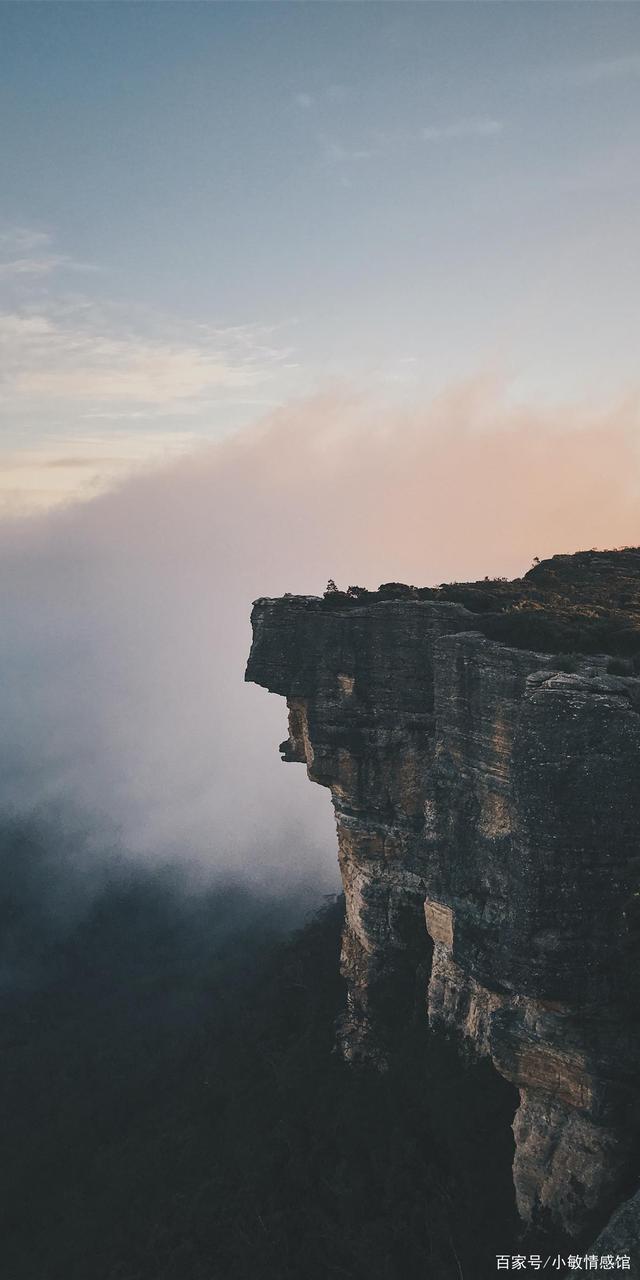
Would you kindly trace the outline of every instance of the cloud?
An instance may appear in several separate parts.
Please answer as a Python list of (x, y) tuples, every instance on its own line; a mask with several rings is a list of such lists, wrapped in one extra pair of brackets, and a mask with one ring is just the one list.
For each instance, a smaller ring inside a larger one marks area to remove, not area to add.
[(496, 137), (504, 131), (503, 122), (490, 118), (478, 117), (425, 127), (418, 133), (394, 132), (376, 130), (370, 136), (370, 142), (362, 145), (347, 144), (334, 137), (321, 132), (318, 137), (323, 162), (329, 167), (344, 170), (354, 162), (380, 157), (384, 159), (394, 156), (409, 147), (413, 149), (425, 142), (433, 144)]
[(33, 361), (24, 349), (19, 355), (27, 367), (16, 368), (7, 388), (14, 398), (92, 402), (127, 401), (152, 406), (200, 395), (204, 391), (219, 387), (247, 387), (263, 374), (249, 362), (236, 362), (220, 351), (158, 341), (153, 342), (130, 337), (122, 339), (92, 336), (51, 325)]
[(352, 147), (346, 146), (341, 142), (334, 138), (321, 134), (319, 138), (323, 159), (328, 166), (342, 166), (351, 162), (369, 159), (377, 154), (376, 149), (364, 147)]
[(330, 394), (277, 411), (248, 431), (127, 482), (118, 490), (48, 517), (0, 525), (0, 583), (4, 601), (0, 646), (0, 810), (18, 815), (72, 808), (82, 822), (146, 858), (190, 858), (217, 874), (245, 876), (264, 885), (311, 876), (320, 884), (334, 883), (335, 841), (328, 795), (307, 783), (302, 768), (280, 765), (276, 746), (286, 733), (283, 701), (243, 682), (252, 598), (286, 592), (321, 592), (330, 576), (343, 586), (399, 579), (420, 584), (524, 571), (536, 554), (639, 542), (638, 398), (599, 412), (578, 404), (541, 411), (519, 406), (491, 379), (476, 379), (411, 410), (390, 411), (357, 396)]
[(502, 122), (492, 118), (479, 117), (455, 121), (447, 124), (428, 126), (422, 129), (422, 138), (428, 142), (438, 142), (450, 140), (458, 140), (494, 137), (502, 133), (504, 127)]
[(89, 272), (99, 270), (96, 266), (76, 260), (72, 256), (53, 251), (51, 237), (48, 233), (23, 227), (6, 228), (0, 232), (0, 281), (22, 276), (45, 277), (59, 270)]
[(16, 275), (46, 275), (69, 262), (64, 256), (51, 254), (45, 257), (35, 258), (22, 258), (0, 261), (0, 280)]
[(280, 343), (277, 326), (249, 322), (226, 327), (204, 322), (187, 323), (141, 306), (115, 304), (105, 294), (103, 278), (92, 292), (68, 292), (58, 268), (94, 270), (55, 251), (48, 233), (15, 227), (0, 233), (0, 381), (3, 389), (0, 428), (13, 447), (19, 433), (25, 449), (53, 428), (76, 434), (81, 448), (87, 419), (98, 418), (115, 423), (137, 421), (152, 432), (162, 419), (177, 430), (183, 420), (206, 416), (209, 430), (215, 400), (236, 422), (243, 419), (247, 400), (279, 404), (284, 388), (290, 389), (298, 375), (291, 348)]
[(568, 64), (561, 66), (540, 69), (535, 72), (533, 77), (536, 83), (557, 87), (588, 87), (600, 84), (622, 81), (640, 76), (640, 53), (631, 53), (617, 58), (593, 60), (579, 64)]
[(294, 95), (293, 101), (300, 109), (305, 111), (309, 110), (320, 102), (335, 104), (341, 104), (345, 102), (349, 96), (349, 90), (343, 84), (332, 83), (315, 95), (305, 92), (299, 92)]
[(51, 244), (52, 237), (49, 233), (32, 227), (15, 226), (5, 227), (0, 230), (0, 251), (24, 253), (34, 250), (40, 250)]
[(210, 331), (201, 328), (189, 343), (174, 338), (150, 337), (132, 332), (122, 335), (110, 331), (110, 325), (84, 308), (68, 315), (64, 309), (52, 306), (47, 313), (0, 312), (0, 341), (3, 357), (5, 397), (18, 401), (136, 402), (150, 406), (183, 400), (218, 387), (246, 388), (267, 377), (272, 367), (291, 353), (265, 346), (258, 325), (253, 329), (253, 345), (248, 328)]
[(194, 447), (197, 437), (186, 430), (153, 432), (138, 429), (135, 433), (111, 430), (108, 434), (100, 435), (85, 433), (80, 439), (76, 436), (47, 438), (45, 442), (26, 448), (0, 448), (0, 517), (23, 517), (76, 501), (88, 500), (112, 488), (126, 477), (143, 468), (159, 465)]
[(2, 412), (5, 434), (15, 436), (14, 423), (26, 423), (22, 447), (26, 447), (54, 422), (64, 423), (65, 434), (74, 431), (82, 449), (87, 419), (109, 420), (113, 423), (136, 421), (149, 431), (163, 418), (177, 427), (186, 419), (211, 417), (212, 399), (216, 397), (246, 416), (245, 401), (280, 401), (274, 384), (297, 375), (290, 349), (274, 345), (269, 331), (260, 326), (237, 326), (227, 330), (199, 325), (175, 333), (173, 324), (149, 324), (146, 316), (138, 324), (129, 311), (98, 306), (87, 301), (71, 305), (51, 297), (39, 300), (36, 307), (0, 311), (0, 358), (2, 390)]

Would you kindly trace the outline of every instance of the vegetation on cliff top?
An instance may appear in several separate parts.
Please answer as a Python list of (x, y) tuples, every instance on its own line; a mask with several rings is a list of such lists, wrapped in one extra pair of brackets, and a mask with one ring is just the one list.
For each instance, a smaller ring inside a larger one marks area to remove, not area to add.
[(458, 603), (477, 616), (476, 628), (488, 637), (509, 645), (547, 653), (570, 654), (608, 654), (627, 663), (618, 673), (631, 674), (640, 670), (640, 547), (603, 551), (592, 550), (536, 562), (523, 579), (487, 579), (476, 582), (442, 584), (436, 587), (417, 587), (399, 583), (384, 583), (376, 592), (352, 585), (346, 591), (328, 590), (323, 599), (323, 607), (332, 609), (392, 600), (436, 601)]

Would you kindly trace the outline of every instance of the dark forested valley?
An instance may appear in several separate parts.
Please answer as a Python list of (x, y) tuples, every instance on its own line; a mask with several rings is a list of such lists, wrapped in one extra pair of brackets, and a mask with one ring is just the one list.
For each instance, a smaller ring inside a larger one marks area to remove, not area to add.
[(392, 1070), (383, 1075), (348, 1068), (334, 1052), (334, 1021), (344, 1001), (337, 959), (344, 904), (340, 898), (309, 905), (261, 898), (235, 885), (195, 889), (176, 869), (151, 870), (116, 858), (89, 889), (52, 833), (34, 825), (6, 826), (2, 835), (2, 1204), (3, 1274), (7, 1280), (237, 1280), (351, 1277), (355, 1280), (400, 1280), (410, 1276), (475, 1277), (495, 1272), (495, 1252), (514, 1249), (517, 1236), (510, 1175), (512, 1092), (488, 1067), (465, 1068), (438, 1040), (428, 1044), (420, 1007)]

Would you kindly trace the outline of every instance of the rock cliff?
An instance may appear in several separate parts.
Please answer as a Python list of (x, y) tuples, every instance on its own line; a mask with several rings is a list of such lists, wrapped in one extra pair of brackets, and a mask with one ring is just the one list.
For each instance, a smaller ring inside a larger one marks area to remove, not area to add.
[(572, 1235), (611, 1206), (630, 1175), (638, 1146), (638, 962), (640, 946), (640, 551), (555, 556), (512, 584), (501, 581), (417, 589), (390, 583), (373, 593), (357, 588), (324, 596), (257, 600), (247, 678), (288, 699), (290, 735), (280, 748), (284, 760), (305, 763), (309, 777), (332, 791), (346, 904), (342, 959), (349, 1001), (337, 1035), (344, 1057), (386, 1065), (399, 1024), (413, 1013), (417, 991), (425, 993), (429, 1023), (456, 1037), (469, 1052), (487, 1057), (519, 1091), (513, 1176), (518, 1209), (527, 1222), (548, 1215)]

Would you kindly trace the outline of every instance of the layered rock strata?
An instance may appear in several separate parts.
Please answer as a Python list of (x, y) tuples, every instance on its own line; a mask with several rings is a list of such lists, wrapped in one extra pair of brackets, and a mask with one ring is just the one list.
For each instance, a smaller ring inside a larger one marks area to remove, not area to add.
[(412, 1014), (417, 986), (427, 988), (428, 1018), (492, 1063), (520, 1092), (515, 1121), (514, 1185), (520, 1214), (529, 1222), (547, 1213), (571, 1233), (578, 1233), (593, 1212), (606, 1210), (628, 1170), (638, 1130), (638, 912), (640, 880), (640, 680), (629, 663), (612, 663), (607, 655), (556, 656), (498, 642), (487, 619), (458, 602), (405, 590), (402, 596), (261, 599), (252, 613), (254, 638), (246, 677), (287, 698), (290, 734), (281, 747), (283, 760), (304, 762), (310, 779), (331, 789), (347, 911), (341, 956), (349, 1003), (337, 1035), (346, 1059), (386, 1064), (399, 1025)]

